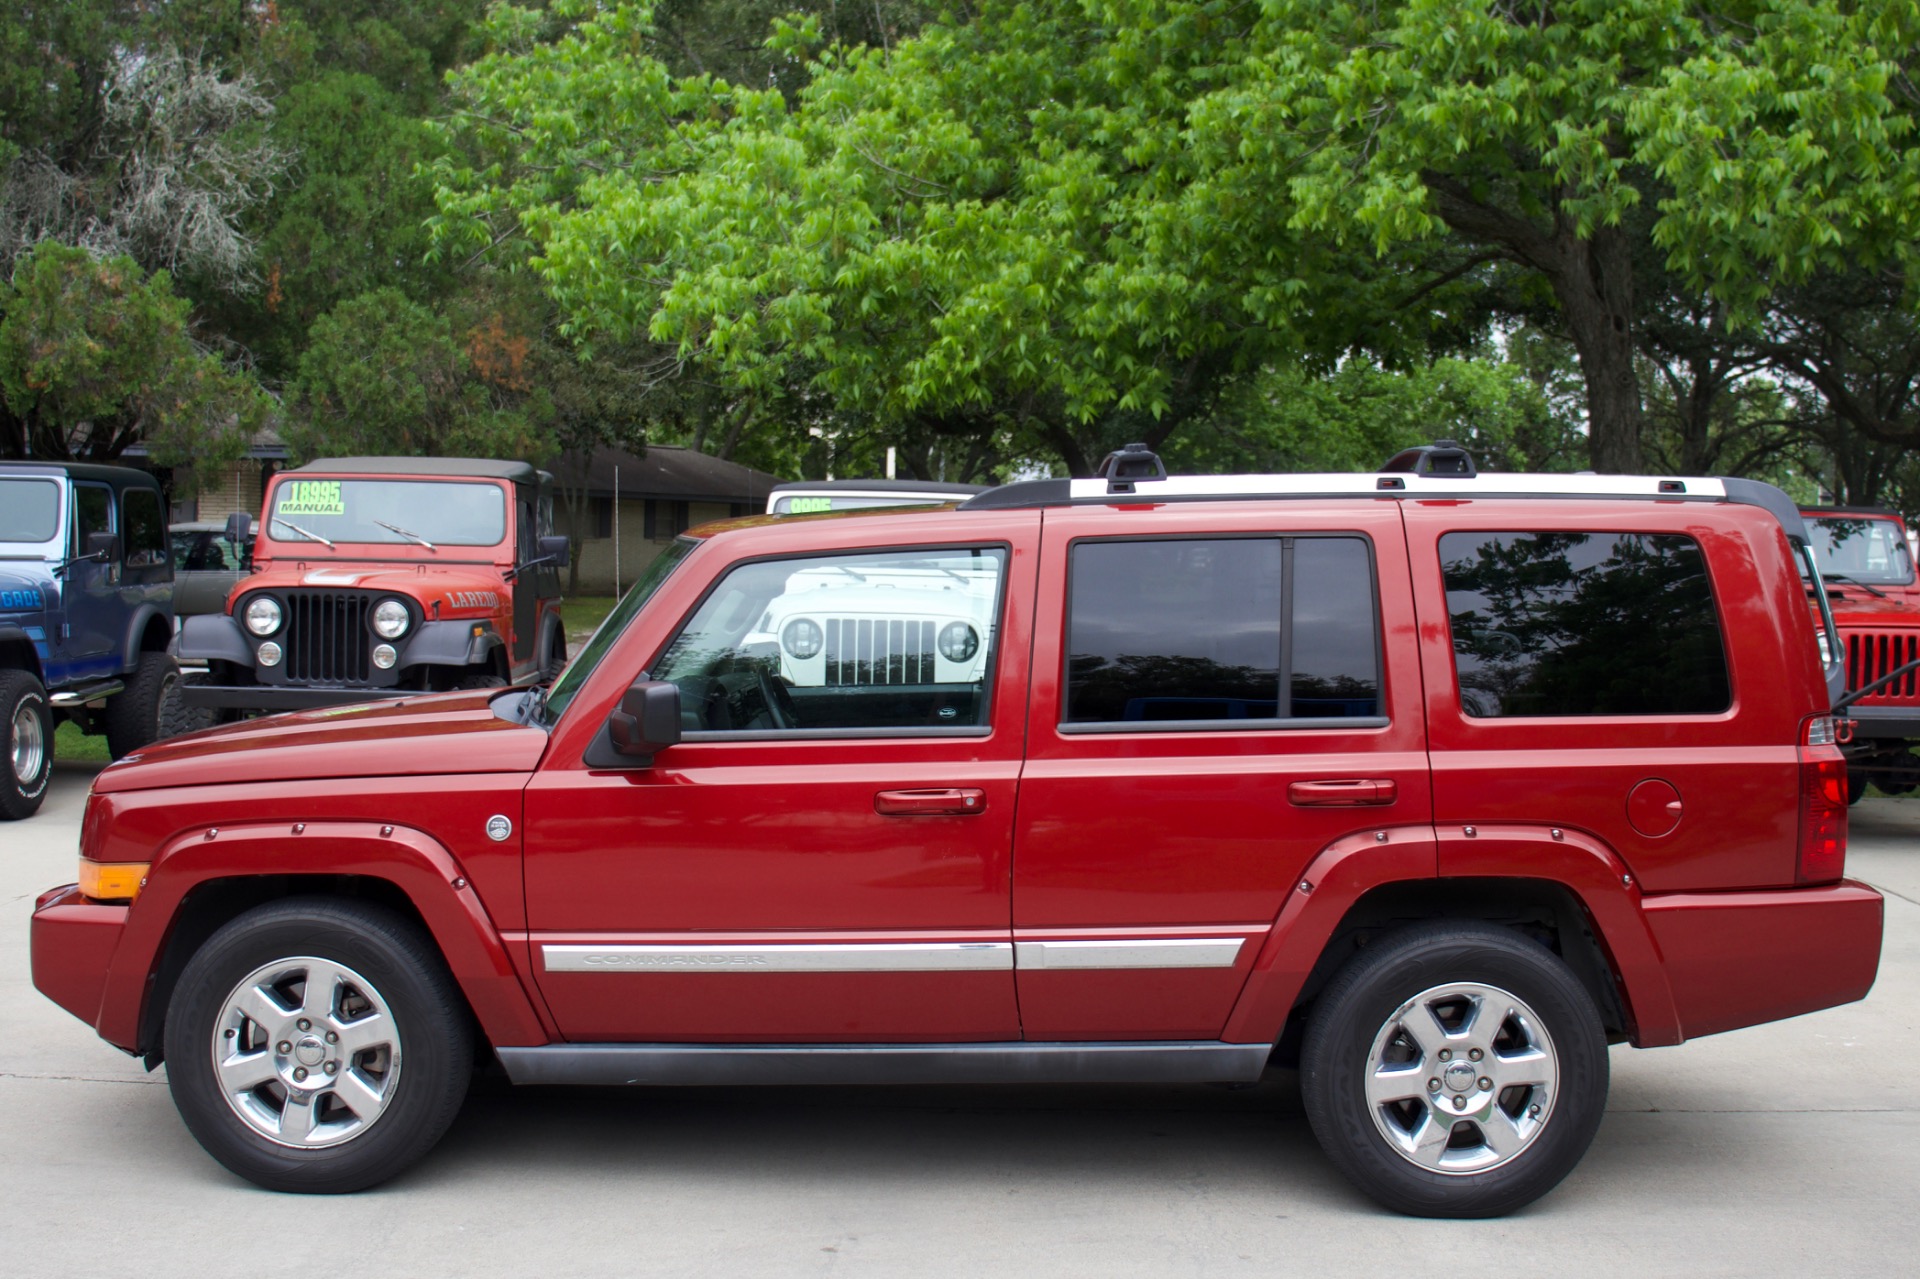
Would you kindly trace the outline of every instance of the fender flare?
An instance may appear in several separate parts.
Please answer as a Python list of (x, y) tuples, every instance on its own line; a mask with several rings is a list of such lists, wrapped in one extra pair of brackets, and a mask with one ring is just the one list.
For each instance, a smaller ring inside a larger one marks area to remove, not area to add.
[(0, 649), (15, 649), (24, 653), (28, 659), (27, 663), (14, 667), (32, 674), (44, 684), (46, 679), (41, 650), (45, 641), (38, 644), (19, 625), (0, 625)]
[(1662, 960), (1641, 904), (1637, 880), (1609, 848), (1583, 831), (1531, 825), (1481, 826), (1469, 837), (1462, 826), (1412, 826), (1365, 832), (1336, 840), (1311, 861), (1275, 920), (1221, 1037), (1230, 1042), (1276, 1041), (1320, 956), (1351, 908), (1370, 891), (1393, 883), (1483, 878), (1540, 880), (1572, 892), (1592, 920), (1594, 934), (1616, 983), (1635, 1046), (1650, 1047), (1682, 1043), (1683, 1035)]
[(493, 1046), (530, 1046), (551, 1040), (498, 932), (456, 858), (430, 836), (414, 828), (364, 821), (290, 823), (278, 821), (219, 828), (191, 828), (170, 840), (150, 864), (146, 886), (128, 913), (126, 926), (109, 966), (96, 1029), (111, 1043), (131, 1049), (138, 1043), (146, 999), (183, 903), (192, 890), (215, 881), (304, 872), (323, 865), (328, 875), (352, 875), (386, 882), (405, 895), (419, 913)]
[(159, 651), (166, 651), (173, 637), (174, 629), (168, 614), (150, 603), (143, 603), (138, 606), (129, 620), (121, 653), (124, 669), (130, 671), (137, 667), (140, 653), (147, 651), (143, 646), (142, 639), (151, 622), (156, 618), (160, 620), (163, 637)]
[(540, 641), (536, 651), (537, 668), (544, 673), (554, 653), (554, 646), (556, 639), (563, 650), (565, 645), (564, 627), (557, 609), (545, 611)]

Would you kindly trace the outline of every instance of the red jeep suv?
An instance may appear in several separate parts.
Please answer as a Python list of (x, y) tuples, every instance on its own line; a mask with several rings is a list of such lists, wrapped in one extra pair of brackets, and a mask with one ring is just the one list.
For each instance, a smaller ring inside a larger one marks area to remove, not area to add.
[(1477, 474), (1460, 450), (1436, 445), (1375, 474), (1169, 477), (1144, 448), (1115, 454), (1100, 479), (1013, 483), (951, 508), (726, 521), (689, 532), (658, 558), (551, 688), (474, 691), (283, 715), (164, 743), (99, 773), (82, 823), (80, 881), (41, 896), (32, 921), (35, 984), (121, 1049), (165, 1064), (181, 1116), (216, 1160), (271, 1189), (347, 1192), (388, 1178), (432, 1147), (456, 1113), (477, 1059), (496, 1059), (515, 1082), (587, 1084), (1254, 1081), (1271, 1065), (1298, 1065), (1306, 1111), (1333, 1164), (1381, 1203), (1418, 1215), (1491, 1216), (1545, 1194), (1578, 1162), (1604, 1116), (1610, 1043), (1655, 1047), (1862, 998), (1878, 967), (1882, 899), (1843, 873), (1848, 808), (1831, 707), (1841, 672), (1822, 667), (1796, 565), (1810, 563), (1802, 518), (1776, 488), (1735, 480)]

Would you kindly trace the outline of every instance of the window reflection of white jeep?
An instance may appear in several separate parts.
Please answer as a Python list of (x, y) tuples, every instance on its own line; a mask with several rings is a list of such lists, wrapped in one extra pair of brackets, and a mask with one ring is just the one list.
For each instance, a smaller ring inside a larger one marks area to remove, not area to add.
[(780, 676), (794, 688), (971, 683), (982, 679), (988, 648), (984, 641), (997, 585), (997, 574), (937, 568), (918, 569), (890, 566), (880, 573), (862, 574), (836, 566), (804, 570), (789, 579), (785, 592), (771, 601), (755, 632), (744, 639), (749, 651), (771, 651), (761, 645), (778, 646)]

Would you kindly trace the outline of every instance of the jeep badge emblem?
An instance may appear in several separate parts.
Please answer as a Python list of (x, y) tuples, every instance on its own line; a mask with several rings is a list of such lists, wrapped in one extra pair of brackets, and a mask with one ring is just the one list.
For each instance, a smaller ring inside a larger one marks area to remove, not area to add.
[(488, 837), (495, 841), (505, 841), (512, 833), (512, 823), (505, 815), (494, 815), (488, 819), (485, 829)]

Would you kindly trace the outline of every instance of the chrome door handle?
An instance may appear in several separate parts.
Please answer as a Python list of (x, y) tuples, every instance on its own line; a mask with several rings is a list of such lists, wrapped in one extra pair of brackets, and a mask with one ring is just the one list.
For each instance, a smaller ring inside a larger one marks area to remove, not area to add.
[(970, 815), (985, 811), (985, 791), (975, 788), (932, 788), (926, 789), (881, 791), (874, 796), (875, 811), (882, 815), (902, 816), (921, 815)]
[(1339, 779), (1292, 782), (1288, 787), (1288, 799), (1294, 806), (1371, 806), (1392, 804), (1397, 796), (1397, 785), (1393, 779)]

